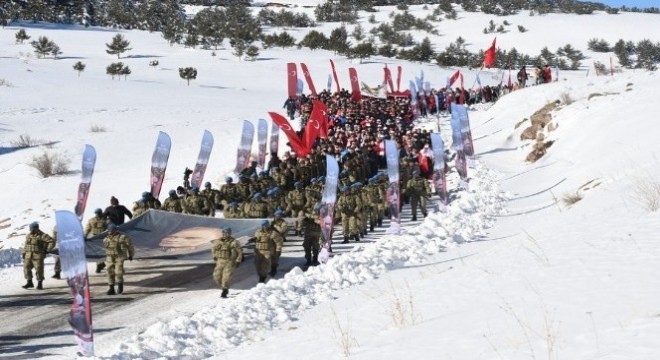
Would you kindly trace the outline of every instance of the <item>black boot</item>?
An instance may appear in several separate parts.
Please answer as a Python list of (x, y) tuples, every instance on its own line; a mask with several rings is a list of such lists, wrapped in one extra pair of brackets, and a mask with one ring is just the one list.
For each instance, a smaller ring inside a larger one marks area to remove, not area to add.
[(311, 257), (307, 256), (306, 257), (305, 256), (306, 260), (305, 266), (311, 266), (312, 264), (312, 262)]
[(259, 279), (259, 283), (265, 283), (266, 281), (266, 276), (260, 276)]
[(122, 294), (123, 292), (123, 283), (118, 283), (117, 286), (117, 292), (118, 294)]
[(21, 287), (25, 289), (33, 288), (34, 286), (34, 285), (31, 279), (27, 280), (27, 283), (23, 286)]
[(349, 237), (348, 235), (344, 235), (344, 239), (342, 243), (344, 244), (349, 243)]
[(115, 290), (114, 285), (109, 285), (109, 288), (107, 292), (107, 295), (114, 295), (116, 294)]
[(377, 225), (380, 227), (384, 226), (383, 225), (383, 219), (381, 218), (379, 219), (378, 220)]
[(371, 223), (370, 226), (370, 231), (373, 232), (375, 228), (375, 223)]
[(222, 289), (221, 298), (227, 298), (228, 294), (228, 289)]
[(43, 280), (42, 280), (38, 281), (38, 283), (36, 289), (39, 290), (43, 290)]
[(361, 238), (360, 240), (360, 236), (359, 234), (355, 234), (355, 240), (356, 242), (360, 242)]
[(105, 262), (99, 262), (96, 264), (96, 268), (95, 273), (101, 273), (101, 272), (105, 267), (106, 266)]
[(277, 265), (272, 265), (271, 267), (270, 276), (272, 277), (276, 275), (277, 273)]
[(318, 261), (318, 255), (314, 255), (312, 259), (312, 265), (315, 266), (319, 265), (320, 263)]
[(54, 279), (61, 279), (60, 272), (58, 271), (57, 273), (56, 271), (52, 277)]
[(412, 218), (412, 221), (417, 221), (417, 218), (415, 214)]
[(424, 212), (422, 213), (425, 218), (429, 215), (428, 214), (427, 212)]

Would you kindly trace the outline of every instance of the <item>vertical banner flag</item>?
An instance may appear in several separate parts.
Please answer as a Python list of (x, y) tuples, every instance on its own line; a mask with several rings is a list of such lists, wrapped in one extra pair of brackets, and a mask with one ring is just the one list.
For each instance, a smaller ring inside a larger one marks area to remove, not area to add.
[(400, 231), (400, 198), (399, 175), (399, 151), (394, 142), (390, 140), (386, 140), (385, 143), (387, 170), (389, 181), (386, 197), (391, 217), (390, 227), (385, 231), (389, 234), (398, 234)]
[(389, 92), (392, 93), (394, 93), (394, 88), (392, 76), (390, 69), (389, 69), (386, 64), (384, 70), (385, 81), (388, 85), (390, 90)]
[(310, 73), (306, 65), (307, 64), (301, 63), (300, 65), (304, 76), (311, 93), (312, 96), (317, 97), (317, 93)]
[(205, 130), (203, 136), (201, 144), (197, 162), (194, 169), (191, 180), (191, 186), (201, 189), (202, 182), (214, 143), (214, 139), (211, 133), (207, 130)]
[(327, 91), (330, 92), (331, 92), (332, 79), (332, 75), (328, 74), (327, 85)]
[[(310, 116), (305, 128), (304, 134), (303, 143), (307, 151), (307, 154), (311, 152), (312, 147), (318, 135), (319, 137), (321, 124), (320, 123), (317, 116)], [(311, 112), (314, 113), (314, 110)]]
[(415, 84), (416, 83), (411, 80), (409, 82), (409, 86), (410, 96), (411, 100), (410, 105), (413, 111), (413, 119), (415, 119), (419, 117), (420, 116), (420, 112), (418, 100), (417, 95), (417, 88)]
[(357, 72), (355, 68), (349, 68), (349, 75), (351, 83), (352, 93), (352, 100), (358, 102), (362, 101), (361, 100), (361, 94)]
[(399, 66), (397, 68), (397, 92), (400, 92), (401, 79), (402, 75), (402, 68), (403, 67)]
[(94, 356), (94, 344), (93, 339), (90, 288), (88, 279), (87, 264), (83, 231), (79, 218), (72, 211), (55, 211), (57, 234), (57, 242), (63, 275), (67, 279), (73, 298), (73, 302), (68, 321), (73, 329), (75, 338), (79, 348), (79, 355), (87, 357)]
[(322, 237), (323, 243), (331, 243), (334, 224), (334, 208), (336, 201), (336, 197), (338, 182), (339, 167), (336, 159), (330, 155), (326, 155), (326, 163), (327, 169), (324, 188), (322, 194), (320, 217)]
[(431, 133), (431, 142), (434, 155), (433, 178), (433, 182), (436, 194), (438, 194), (440, 199), (439, 210), (444, 212), (446, 210), (446, 206), (448, 202), (448, 196), (446, 180), (444, 156), (444, 143), (439, 133)]
[(298, 77), (297, 76), (297, 68), (295, 63), (287, 63), (287, 70), (288, 92), (288, 97), (291, 98), (295, 98), (296, 96), (297, 84)]
[(171, 148), (171, 140), (168, 134), (161, 131), (158, 136), (156, 146), (152, 155), (151, 174), (151, 193), (154, 198), (158, 199), (162, 186)]
[(248, 166), (250, 160), (250, 156), (254, 134), (254, 126), (249, 120), (244, 120), (243, 125), (240, 144), (237, 150), (237, 158), (236, 167), (234, 171), (236, 174), (240, 174), (240, 172)]
[(304, 84), (302, 80), (303, 79), (298, 78), (297, 80), (297, 84), (296, 95), (298, 97), (302, 96), (302, 95), (304, 91)]
[[(307, 156), (307, 151), (302, 141), (298, 136), (291, 126), (288, 120), (283, 116), (279, 114), (273, 112), (269, 112), (269, 114), (274, 123), (284, 132), (287, 137), (290, 146), (296, 153), (298, 157)], [(240, 172), (241, 168), (237, 173)]]
[(275, 122), (273, 120), (271, 127), (271, 132), (269, 146), (269, 150), (271, 154), (274, 153), (278, 154), (279, 146), (279, 128)]
[(332, 59), (330, 59), (331, 66), (334, 79), (336, 86), (336, 91), (339, 92), (341, 91), (336, 70), (335, 65)]
[(461, 131), (463, 140), (463, 147), (466, 158), (467, 157), (473, 162), (475, 158), (473, 141), (471, 131), (468, 112), (467, 107), (462, 105), (452, 104), (452, 111), (456, 111), (460, 122)]
[(448, 80), (447, 88), (451, 88), (453, 84), (460, 76), (461, 75), (460, 70), (457, 70)]
[(79, 219), (82, 220), (88, 197), (96, 159), (96, 152), (94, 147), (90, 145), (85, 145), (82, 162), (82, 175), (78, 190), (77, 200), (75, 208), (75, 212)]
[(460, 120), (456, 112), (452, 112), (450, 123), (452, 128), (452, 137), (454, 150), (456, 151), (455, 162), (455, 167), (460, 177), (461, 181), (461, 186), (466, 188), (467, 180), (467, 165), (464, 151), (463, 146), (463, 142), (461, 130), (460, 125)]
[(484, 66), (488, 68), (492, 67), (494, 65), (496, 53), (496, 37), (495, 37), (490, 47), (485, 51), (483, 65)]
[(312, 112), (310, 115), (310, 119), (314, 118), (319, 122), (320, 126), (318, 136), (321, 138), (328, 138), (328, 125), (327, 106), (321, 101), (317, 100), (313, 100), (313, 107)]
[(266, 168), (265, 167), (266, 154), (268, 135), (268, 122), (264, 119), (259, 119), (258, 122), (257, 136), (258, 142), (258, 166), (262, 169)]

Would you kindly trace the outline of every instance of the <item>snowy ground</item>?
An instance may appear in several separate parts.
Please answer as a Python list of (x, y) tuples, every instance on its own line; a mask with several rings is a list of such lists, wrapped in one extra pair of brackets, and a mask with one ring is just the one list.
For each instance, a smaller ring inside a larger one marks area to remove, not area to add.
[[(159, 306), (173, 314), (180, 310), (167, 292), (123, 308), (144, 332), (97, 333), (97, 354), (108, 358), (193, 358), (216, 357), (231, 359), (278, 358), (339, 358), (554, 359), (653, 359), (660, 355), (660, 304), (658, 213), (649, 201), (658, 199), (657, 95), (658, 72), (624, 72), (611, 77), (588, 77), (582, 72), (560, 74), (561, 81), (509, 94), (488, 110), (470, 112), (478, 161), (469, 192), (461, 192), (446, 214), (435, 214), (399, 237), (385, 237), (305, 273), (294, 270), (284, 278), (253, 288), (228, 301), (218, 302), (208, 288), (190, 293), (200, 295), (199, 309), (158, 321), (151, 316), (139, 316)], [(285, 95), (284, 63), (293, 60), (307, 62), (319, 88), (326, 83), (329, 53), (268, 49), (256, 63), (239, 62), (225, 49), (212, 58), (207, 51), (168, 46), (157, 34), (131, 31), (124, 32), (134, 48), (124, 60), (134, 70), (127, 80), (111, 80), (103, 71), (114, 59), (103, 51), (115, 30), (66, 28), (27, 24), (28, 35), (51, 37), (65, 52), (59, 60), (33, 58), (30, 45), (14, 45), (15, 26), (0, 30), (0, 105), (0, 182), (3, 186), (0, 234), (6, 248), (21, 247), (28, 223), (39, 219), (46, 230), (54, 225), (53, 209), (72, 209), (80, 173), (42, 180), (28, 164), (44, 147), (17, 149), (10, 143), (24, 133), (50, 144), (47, 149), (70, 157), (72, 171), (78, 168), (84, 143), (95, 145), (98, 158), (86, 214), (107, 205), (112, 194), (129, 206), (149, 184), (149, 161), (158, 131), (170, 133), (173, 145), (164, 191), (179, 185), (184, 167), (193, 165), (204, 128), (214, 133), (216, 145), (206, 175), (214, 183), (232, 169), (242, 120), (266, 117), (266, 112), (281, 108)], [(637, 40), (658, 32), (657, 16), (645, 14), (600, 15), (591, 16), (561, 15), (507, 17), (514, 25), (523, 24), (531, 31), (523, 34), (512, 32), (498, 36), (498, 45), (533, 53), (545, 43), (552, 49), (570, 42), (583, 51), (590, 37)], [(569, 97), (552, 115), (557, 129), (546, 133), (546, 140), (556, 141), (541, 160), (529, 165), (524, 160), (532, 145), (519, 139), (529, 121), (514, 127), (549, 102)], [(461, 23), (441, 22), (443, 48), (460, 34), (478, 48), (486, 48), (493, 38), (480, 32), (491, 17), (461, 13)], [(346, 68), (356, 65), (362, 81), (377, 85), (382, 78), (383, 59), (376, 58), (364, 65), (336, 58), (342, 84), (348, 85)], [(22, 271), (19, 265), (0, 270), (0, 299), (22, 296)], [(433, 85), (441, 85), (453, 70), (403, 62), (405, 81), (422, 70)], [(189, 87), (178, 77), (177, 68), (195, 65), (201, 75)], [(16, 265), (21, 259), (4, 251), (4, 265)], [(79, 78), (71, 67), (78, 60), (88, 65)], [(558, 30), (556, 36), (542, 37), (533, 27)], [(577, 193), (582, 199), (570, 206), (562, 200)], [(74, 353), (54, 351), (52, 358), (70, 358)], [(154, 58), (162, 64), (155, 70), (146, 64)], [(419, 126), (435, 126), (435, 119), (422, 120)], [(92, 124), (106, 128), (106, 132), (90, 132)], [(71, 301), (66, 290), (62, 289), (61, 302)], [(109, 328), (100, 317), (94, 327)], [(448, 136), (446, 119), (442, 119), (443, 133)], [(73, 337), (61, 349), (72, 349)], [(0, 331), (0, 338), (13, 335)]]

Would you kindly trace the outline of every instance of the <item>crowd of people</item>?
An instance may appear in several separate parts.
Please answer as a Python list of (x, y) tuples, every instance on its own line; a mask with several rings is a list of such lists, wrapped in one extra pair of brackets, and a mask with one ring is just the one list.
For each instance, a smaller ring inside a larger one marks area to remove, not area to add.
[[(418, 210), (427, 217), (426, 201), (431, 194), (430, 181), (434, 160), (430, 137), (433, 131), (413, 127), (414, 116), (447, 112), (451, 102), (465, 102), (466, 97), (460, 96), (460, 90), (442, 89), (428, 94), (419, 93), (418, 109), (411, 107), (410, 97), (364, 98), (357, 103), (346, 89), (335, 93), (324, 91), (316, 97), (327, 105), (329, 126), (327, 138), (317, 138), (306, 156), (300, 157), (291, 149), (281, 157), (275, 152), (262, 170), (255, 160), (236, 177), (228, 176), (218, 190), (207, 181), (202, 189), (192, 186), (187, 179), (189, 171), (184, 172), (184, 185), (168, 191), (168, 196), (162, 203), (146, 190), (135, 203), (131, 212), (113, 196), (106, 210), (96, 209), (94, 217), (88, 220), (85, 230), (86, 239), (108, 231), (104, 241), (106, 261), (97, 263), (97, 274), (107, 267), (109, 296), (123, 292), (123, 262), (133, 258), (134, 250), (130, 239), (117, 231), (117, 226), (151, 209), (213, 217), (221, 210), (225, 218), (247, 218), (266, 219), (251, 241), (255, 244), (255, 262), (260, 283), (276, 274), (283, 242), (292, 234), (302, 236), (306, 267), (319, 264), (319, 252), (324, 243), (331, 252), (330, 241), (321, 238), (321, 196), (325, 183), (327, 155), (335, 157), (340, 165), (338, 190), (334, 222), (342, 225), (343, 242), (360, 241), (377, 227), (383, 226), (383, 219), (389, 216), (392, 210), (388, 205), (388, 177), (382, 170), (386, 167), (385, 140), (392, 140), (399, 150), (400, 206), (410, 203), (412, 207), (412, 220), (416, 222)], [(213, 277), (221, 289), (223, 298), (227, 296), (233, 270), (241, 261), (244, 254), (226, 226), (220, 238), (213, 242), (213, 255), (217, 265)], [(53, 238), (40, 231), (37, 223), (27, 238), (24, 250), (26, 288), (33, 287), (31, 268), (37, 269), (38, 288), (43, 288), (43, 256), (54, 247)], [(312, 96), (302, 96), (292, 102), (303, 126), (301, 134), (312, 110)], [(283, 218), (295, 218), (295, 225), (289, 226)], [(55, 279), (61, 276), (56, 265)]]

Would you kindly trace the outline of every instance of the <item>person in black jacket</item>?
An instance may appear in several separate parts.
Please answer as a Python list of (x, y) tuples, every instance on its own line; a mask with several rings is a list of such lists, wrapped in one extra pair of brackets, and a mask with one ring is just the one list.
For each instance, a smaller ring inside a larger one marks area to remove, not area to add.
[[(120, 225), (125, 222), (125, 216), (128, 216), (129, 219), (132, 219), (133, 215), (125, 206), (121, 205), (116, 197), (112, 196), (110, 200), (111, 205), (107, 207), (103, 213), (103, 217), (108, 218), (108, 224)], [(97, 262), (95, 272), (100, 273), (104, 269), (106, 265), (104, 261)]]

